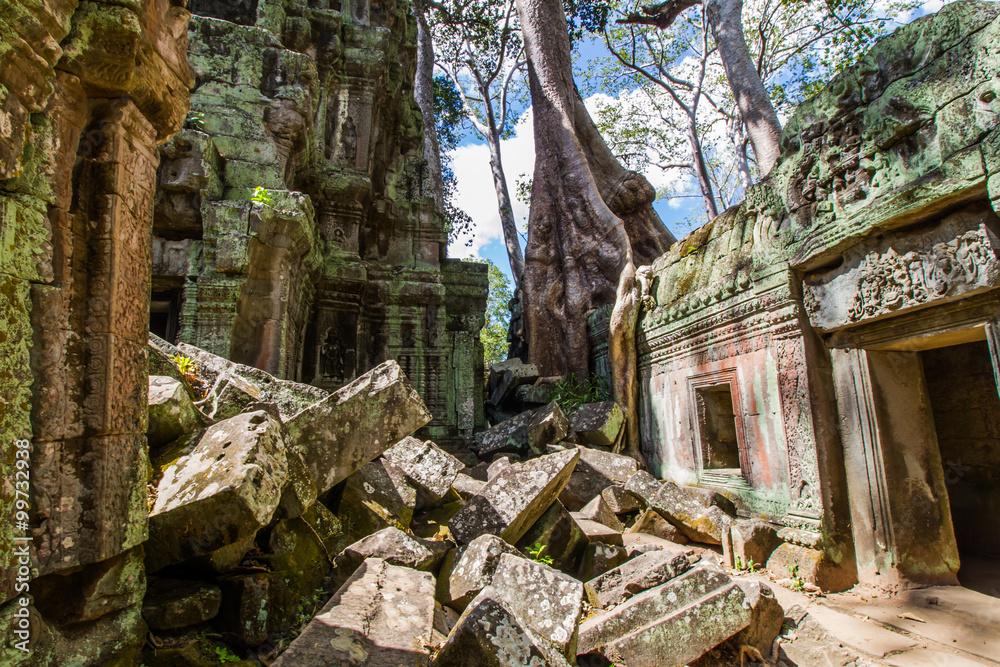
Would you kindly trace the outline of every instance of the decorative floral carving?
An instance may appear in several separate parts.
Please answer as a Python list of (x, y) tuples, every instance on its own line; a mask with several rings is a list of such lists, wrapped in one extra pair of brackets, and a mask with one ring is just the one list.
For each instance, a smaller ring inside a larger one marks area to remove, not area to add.
[(861, 263), (861, 277), (847, 318), (853, 322), (921, 304), (947, 295), (959, 286), (975, 284), (984, 268), (991, 260), (987, 249), (988, 243), (980, 230), (967, 232), (952, 241), (935, 244), (930, 251), (910, 251), (900, 256), (892, 247), (882, 254), (871, 252)]

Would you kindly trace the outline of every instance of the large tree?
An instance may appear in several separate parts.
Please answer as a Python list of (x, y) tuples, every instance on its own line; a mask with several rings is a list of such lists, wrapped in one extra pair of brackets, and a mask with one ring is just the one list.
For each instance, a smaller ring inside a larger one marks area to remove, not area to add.
[(761, 174), (768, 174), (780, 153), (781, 124), (747, 44), (743, 29), (742, 16), (743, 0), (669, 0), (645, 7), (620, 22), (652, 25), (664, 30), (668, 29), (682, 12), (702, 3), (712, 31), (713, 38), (720, 54), (728, 82), (750, 141), (753, 146), (758, 168)]
[(520, 30), (514, 0), (499, 2), (480, 0), (464, 1), (442, 0), (430, 4), (434, 20), (431, 29), (436, 47), (435, 61), (437, 69), (449, 79), (464, 108), (466, 121), (487, 143), (499, 215), (512, 275), (516, 286), (521, 283), (524, 261), (514, 217), (510, 193), (501, 153), (501, 140), (512, 128), (515, 118), (512, 109), (513, 87), (517, 85), (522, 76), (524, 62)]
[(529, 357), (545, 375), (576, 373), (589, 376), (587, 317), (597, 309), (618, 302), (612, 316), (610, 343), (613, 391), (629, 419), (628, 450), (638, 457), (634, 332), (638, 306), (634, 269), (667, 251), (674, 240), (653, 209), (654, 189), (642, 175), (624, 168), (611, 153), (589, 115), (574, 82), (567, 23), (560, 0), (517, 0), (527, 57), (534, 126), (535, 157), (523, 287), (524, 315)]

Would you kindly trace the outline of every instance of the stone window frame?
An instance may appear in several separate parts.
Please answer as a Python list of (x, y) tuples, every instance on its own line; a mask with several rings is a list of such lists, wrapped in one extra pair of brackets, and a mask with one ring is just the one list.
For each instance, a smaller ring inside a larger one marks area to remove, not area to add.
[(689, 413), (692, 435), (692, 456), (696, 464), (696, 474), (700, 482), (707, 470), (704, 463), (705, 455), (705, 446), (702, 440), (701, 416), (701, 406), (698, 395), (701, 390), (728, 385), (733, 402), (733, 408), (736, 431), (737, 445), (741, 474), (732, 480), (735, 486), (753, 485), (748, 455), (746, 427), (743, 417), (745, 413), (736, 368), (727, 368), (689, 376), (687, 380), (689, 397), (691, 409)]

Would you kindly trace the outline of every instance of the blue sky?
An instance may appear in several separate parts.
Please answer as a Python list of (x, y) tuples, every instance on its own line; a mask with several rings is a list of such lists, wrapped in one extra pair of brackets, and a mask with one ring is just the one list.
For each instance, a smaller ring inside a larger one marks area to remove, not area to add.
[[(449, 247), (449, 255), (453, 257), (476, 257), (490, 260), (510, 277), (510, 271), (500, 225), (496, 196), (490, 171), (488, 150), (483, 140), (471, 130), (461, 146), (452, 152), (452, 167), (458, 180), (457, 204), (473, 218), (474, 228), (471, 236)], [(512, 137), (502, 142), (502, 158), (512, 198), (516, 198), (516, 182), (524, 175), (530, 178), (533, 170), (534, 149), (530, 113), (522, 113)], [(667, 227), (679, 239), (691, 230), (689, 220), (704, 216), (704, 207), (699, 197), (658, 199), (653, 206)], [(576, 72), (586, 71), (595, 60), (608, 54), (602, 42), (590, 40), (580, 44), (578, 48)], [(937, 11), (943, 3), (942, 0), (930, 0), (901, 21), (907, 22), (927, 13)], [(529, 207), (515, 199), (513, 209), (520, 231), (525, 232)], [(667, 177), (660, 173), (646, 173), (647, 178), (657, 187), (665, 186)], [(586, 85), (577, 74), (577, 82), (581, 91), (586, 91)], [(588, 97), (587, 102), (593, 115), (593, 97)], [(523, 250), (525, 238), (522, 234), (521, 243)], [(465, 244), (470, 239), (471, 247)]]

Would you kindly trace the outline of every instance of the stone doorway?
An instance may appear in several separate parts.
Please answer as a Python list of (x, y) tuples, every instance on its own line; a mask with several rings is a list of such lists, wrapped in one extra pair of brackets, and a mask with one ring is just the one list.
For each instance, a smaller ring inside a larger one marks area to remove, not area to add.
[(954, 532), (960, 560), (959, 581), (965, 586), (1000, 598), (1000, 401), (987, 342), (980, 340), (920, 352), (949, 501)]
[(170, 343), (176, 343), (179, 325), (180, 310), (182, 299), (182, 289), (163, 291), (154, 291), (151, 296), (149, 315), (149, 331)]

